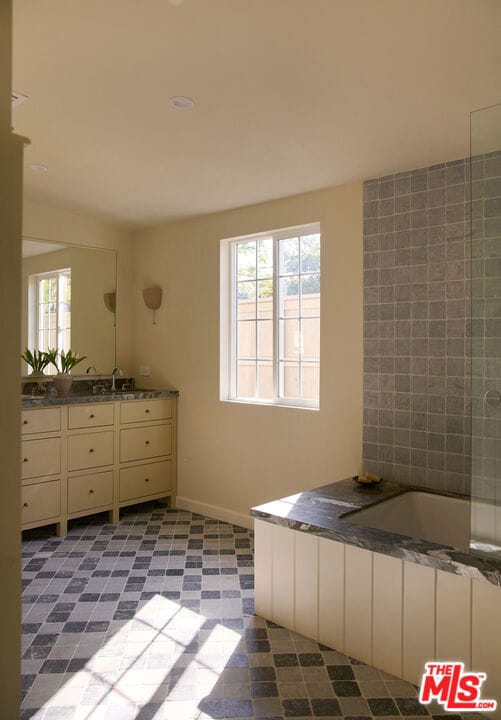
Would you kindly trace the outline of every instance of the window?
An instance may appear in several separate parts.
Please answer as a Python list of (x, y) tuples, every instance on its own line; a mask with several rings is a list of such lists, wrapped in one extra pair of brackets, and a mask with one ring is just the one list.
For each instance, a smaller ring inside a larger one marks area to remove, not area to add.
[(222, 399), (259, 403), (315, 407), (319, 405), (320, 343), (320, 228), (318, 224), (277, 231), (261, 235), (222, 241), (221, 394)]
[[(71, 339), (71, 269), (62, 269), (47, 273), (30, 276), (30, 305), (29, 330), (30, 344), (40, 350), (46, 351), (52, 348), (66, 351), (70, 349)], [(51, 372), (51, 369), (47, 368), (46, 372)]]

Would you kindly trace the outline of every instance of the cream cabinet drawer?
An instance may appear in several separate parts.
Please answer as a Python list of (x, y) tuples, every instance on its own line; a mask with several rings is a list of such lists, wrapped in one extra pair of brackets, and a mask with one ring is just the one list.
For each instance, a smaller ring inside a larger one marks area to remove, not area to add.
[(107, 432), (92, 433), (68, 436), (68, 470), (71, 471), (103, 466), (109, 465), (113, 465), (113, 431), (105, 431)]
[(120, 500), (121, 502), (141, 497), (170, 491), (172, 486), (171, 469), (171, 461), (164, 461), (120, 470)]
[(22, 524), (32, 523), (50, 518), (57, 518), (60, 514), (60, 480), (43, 483), (39, 483), (24, 487), (23, 486), (21, 492), (22, 502)]
[(90, 428), (102, 426), (109, 426), (114, 424), (114, 408), (113, 404), (97, 404), (76, 406), (70, 407), (68, 411), (68, 429)]
[(127, 429), (120, 430), (120, 462), (127, 462), (140, 459), (144, 459), (171, 454), (171, 425), (165, 425)]
[(32, 440), (24, 440), (21, 444), (21, 475), (23, 479), (59, 474), (61, 470), (61, 464), (60, 460), (61, 450), (61, 443), (60, 438), (51, 438)]
[(120, 407), (120, 416), (122, 424), (169, 419), (172, 417), (172, 401), (169, 397), (162, 399), (157, 399), (138, 401), (121, 402)]
[(113, 471), (101, 473), (94, 473), (90, 475), (74, 477), (68, 478), (68, 513), (74, 513), (113, 504)]
[(61, 428), (61, 415), (60, 408), (42, 408), (44, 409), (23, 410), (21, 413), (21, 431), (23, 435), (32, 433), (53, 432), (58, 432)]

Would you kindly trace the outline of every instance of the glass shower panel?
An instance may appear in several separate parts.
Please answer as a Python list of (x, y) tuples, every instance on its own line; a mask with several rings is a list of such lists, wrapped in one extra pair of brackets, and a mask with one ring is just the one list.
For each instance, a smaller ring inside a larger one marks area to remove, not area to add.
[(501, 104), (471, 113), (471, 181), (472, 245), (472, 302), (471, 307), (472, 333), (472, 401), (471, 452), (472, 456), (471, 475), (471, 547), (501, 557)]

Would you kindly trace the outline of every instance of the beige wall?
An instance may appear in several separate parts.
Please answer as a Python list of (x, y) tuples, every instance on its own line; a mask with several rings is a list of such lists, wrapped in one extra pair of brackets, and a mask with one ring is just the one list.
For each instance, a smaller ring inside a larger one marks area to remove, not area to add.
[(20, 342), (20, 287), (22, 176), (22, 146), (20, 140), (12, 136), (10, 99), (11, 87), (12, 9), (10, 0), (1, 0), (0, 5), (0, 251), (2, 259), (0, 266), (0, 301), (5, 311), (2, 320), (2, 351), (0, 355), (0, 372), (3, 379), (2, 396), (2, 411), (0, 415), (0, 480), (2, 491), (0, 506), (0, 576), (2, 583), (0, 599), (0, 718), (19, 718), (20, 682), (20, 609), (21, 605), (20, 552), (20, 422), (19, 390), (20, 384), (19, 346)]
[[(349, 476), (360, 469), (362, 416), (362, 186), (357, 183), (155, 228), (137, 234), (134, 251), (136, 285), (134, 339), (136, 376), (140, 365), (151, 366), (151, 378), (139, 378), (141, 385), (178, 387), (181, 392), (179, 426), (179, 502), (192, 508), (243, 522), (252, 505)], [(219, 402), (219, 276), (221, 239), (316, 221), (322, 224), (321, 410), (317, 411)], [(164, 288), (164, 299), (154, 326), (139, 294), (142, 288), (156, 283)]]
[(110, 373), (115, 363), (115, 339), (114, 316), (106, 307), (104, 301), (104, 293), (114, 291), (116, 287), (116, 253), (79, 247), (70, 247), (60, 251), (24, 258), (22, 264), (22, 285), (23, 301), (22, 314), (23, 318), (21, 347), (32, 346), (28, 341), (29, 276), (67, 268), (71, 268), (71, 348), (80, 355), (85, 355), (87, 359), (74, 370), (76, 374), (84, 372), (89, 365), (94, 365), (99, 373)]
[[(25, 201), (23, 209), (23, 236), (30, 239), (55, 241), (69, 245), (77, 245), (116, 250), (118, 258), (117, 263), (117, 362), (126, 374), (132, 374), (132, 326), (131, 322), (132, 312), (132, 297), (130, 280), (132, 272), (131, 238), (129, 233), (123, 229), (95, 218), (75, 213), (48, 205)], [(102, 369), (98, 365), (98, 371), (109, 372), (111, 368)]]

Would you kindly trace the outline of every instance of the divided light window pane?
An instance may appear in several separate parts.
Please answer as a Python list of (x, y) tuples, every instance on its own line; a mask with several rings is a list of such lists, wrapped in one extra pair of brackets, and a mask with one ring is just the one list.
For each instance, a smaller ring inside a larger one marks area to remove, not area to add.
[(320, 226), (309, 227), (303, 234), (300, 229), (287, 234), (282, 231), (265, 236), (232, 242), (232, 305), (231, 338), (232, 356), (230, 372), (231, 399), (272, 403), (284, 400), (293, 405), (319, 406), (320, 349)]
[[(71, 345), (71, 269), (65, 269), (45, 274), (31, 276), (30, 281), (35, 283), (35, 307), (30, 307), (30, 324), (33, 330), (31, 337), (35, 338), (37, 349), (44, 351), (55, 348), (67, 351)], [(45, 372), (49, 374), (55, 373), (55, 368), (47, 367)]]

